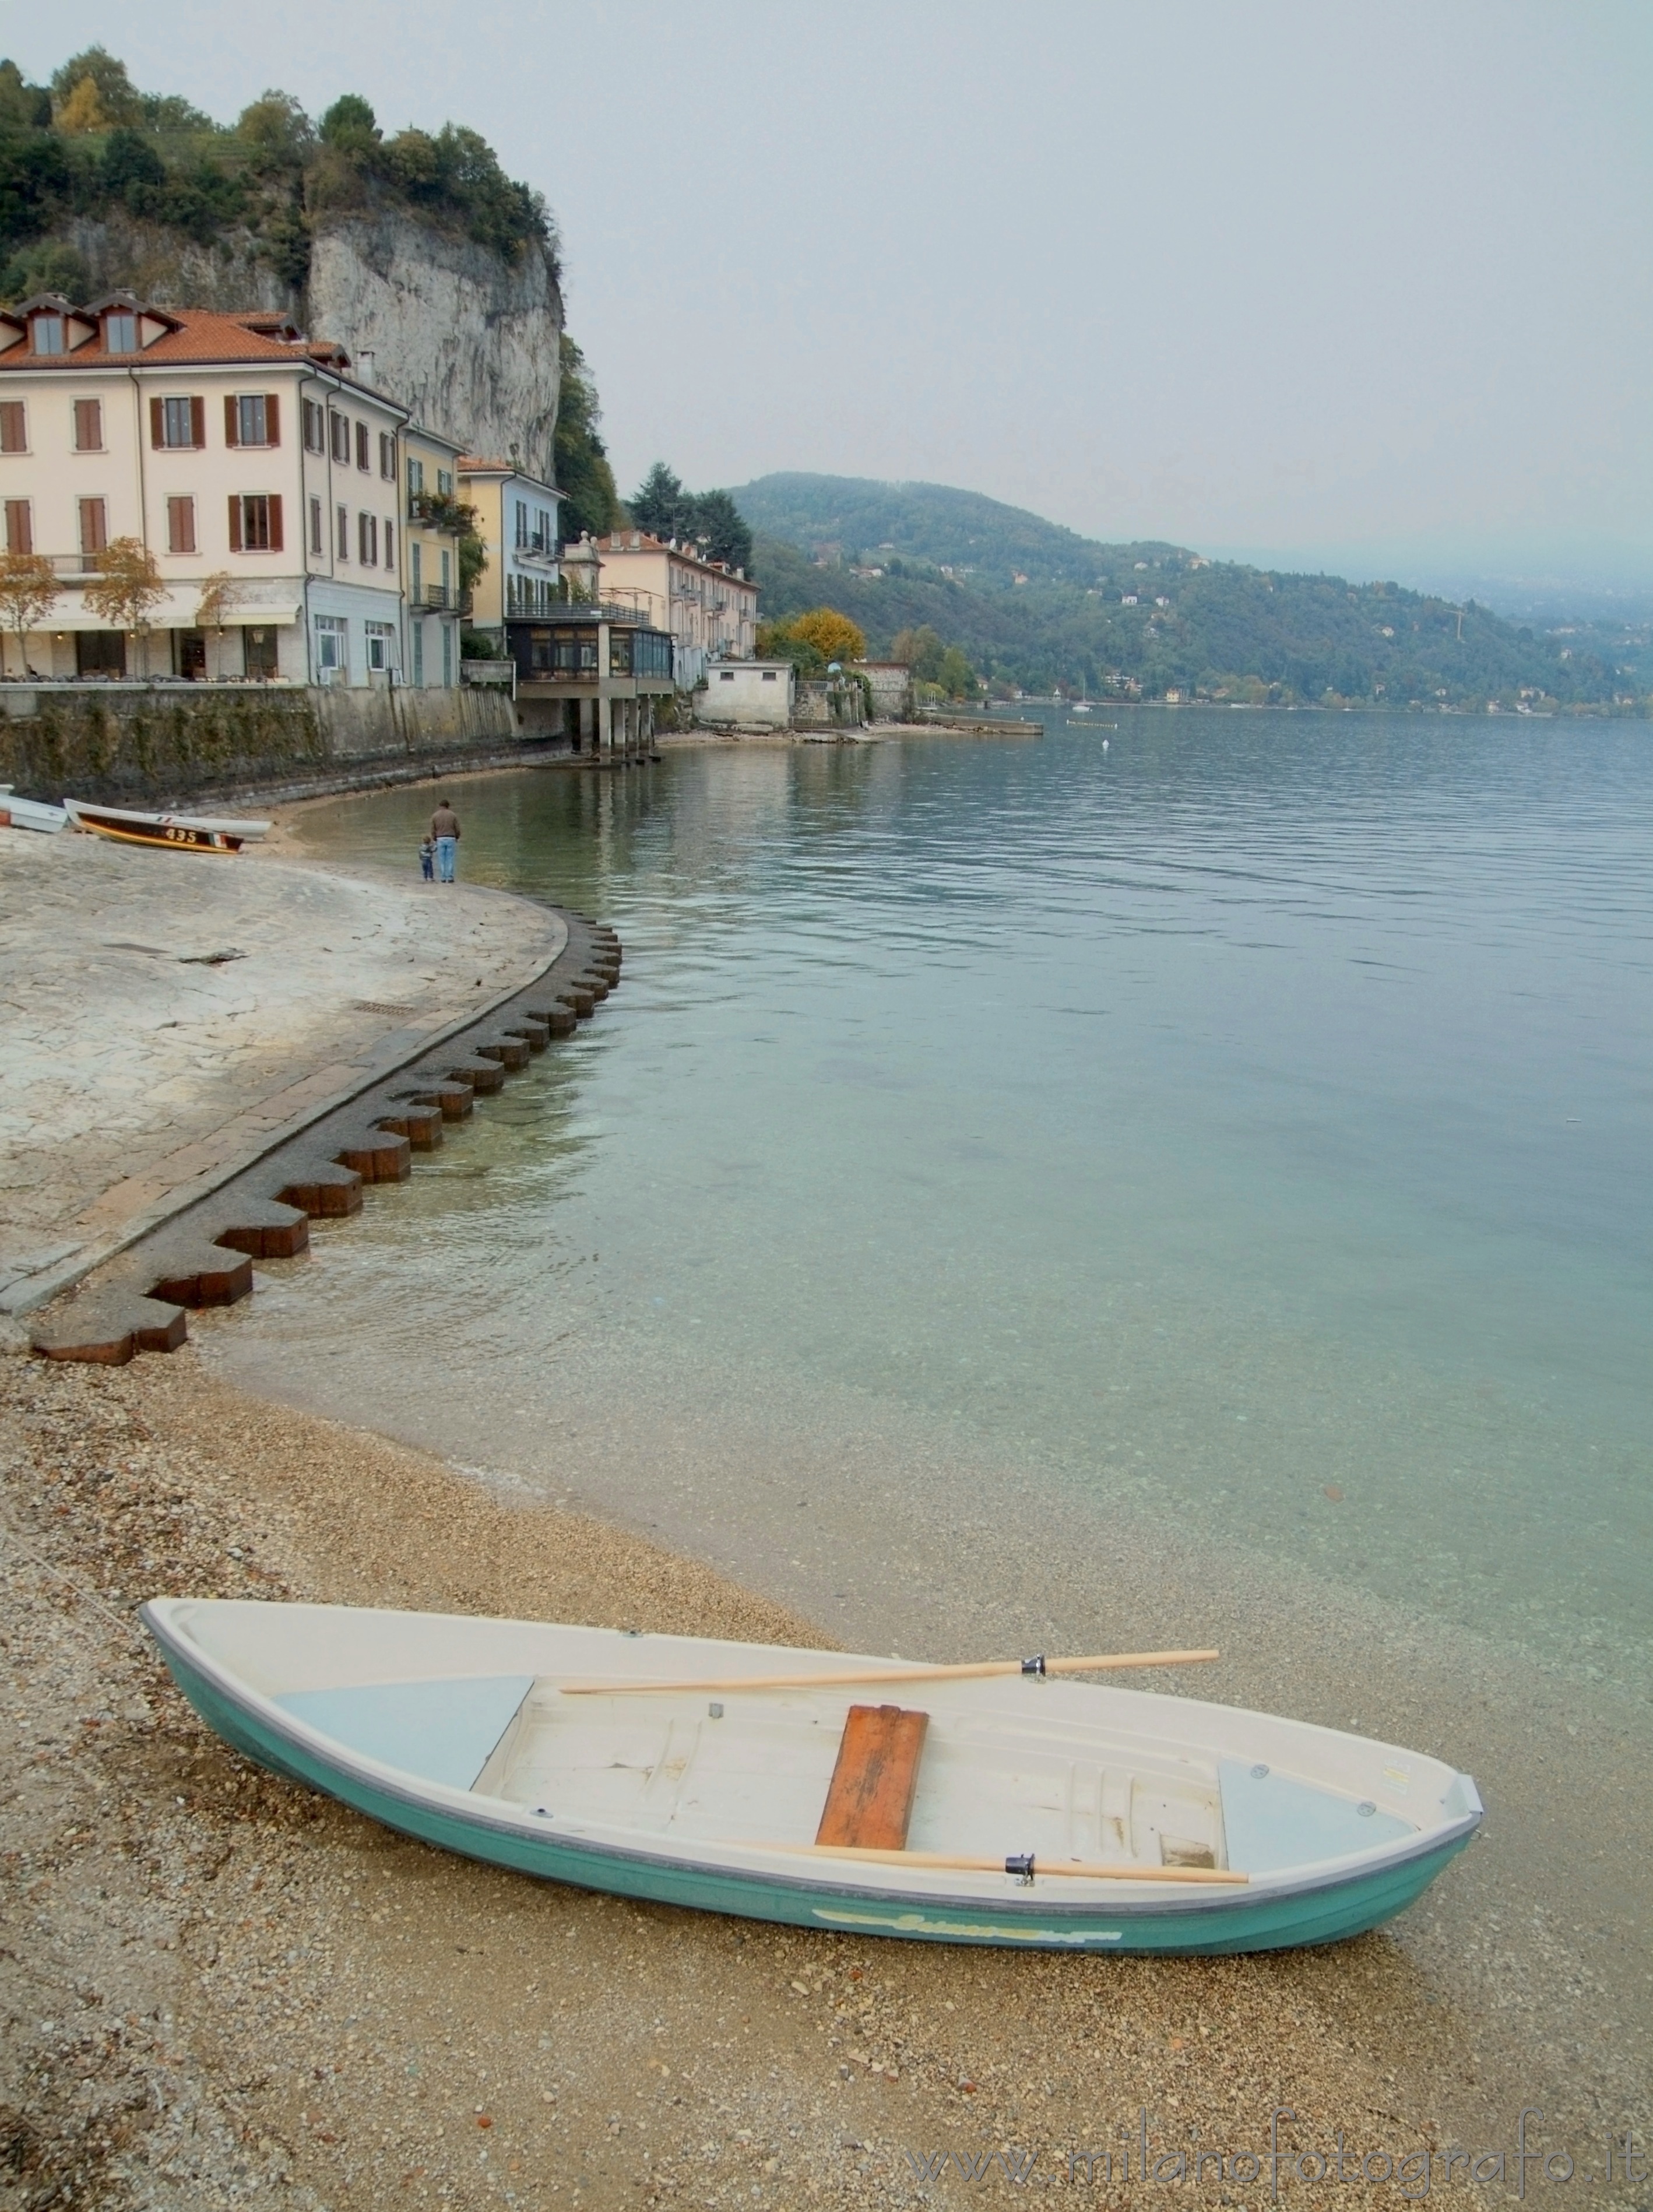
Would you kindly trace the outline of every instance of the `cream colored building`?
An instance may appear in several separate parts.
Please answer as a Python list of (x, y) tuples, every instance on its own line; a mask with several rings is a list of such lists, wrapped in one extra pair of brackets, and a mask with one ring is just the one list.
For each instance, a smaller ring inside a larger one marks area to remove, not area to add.
[(459, 481), (459, 446), (411, 422), (402, 434), (403, 477), (405, 491), (402, 578), (406, 603), (406, 649), (402, 664), (402, 681), (416, 689), (453, 685), (459, 682), (459, 631), (464, 613), (459, 562), (465, 500)]
[(600, 565), (600, 596), (606, 600), (634, 607), (656, 628), (669, 632), (678, 649), (678, 684), (685, 689), (696, 684), (712, 659), (750, 659), (757, 650), (758, 590), (740, 569), (707, 560), (692, 550), (636, 530), (598, 538), (595, 548)]
[(562, 601), (557, 514), (562, 495), (552, 487), (522, 473), (512, 461), (472, 457), (460, 459), (459, 477), (462, 499), (477, 511), (477, 529), (487, 552), (487, 567), (473, 589), (470, 627), (492, 635), (503, 645), (506, 622), (544, 617)]
[[(0, 313), (0, 515), (5, 550), (45, 556), (56, 572), (61, 595), (26, 643), (27, 666), (40, 676), (98, 678), (131, 674), (358, 685), (385, 680), (402, 658), (401, 438), (408, 411), (355, 377), (341, 349), (307, 340), (284, 317), (157, 308), (122, 293), (81, 307), (45, 293)], [(118, 538), (137, 538), (153, 553), (167, 596), (150, 613), (144, 640), (111, 629), (84, 601), (100, 551)], [(215, 575), (229, 579), (216, 623), (198, 620), (204, 586)], [(15, 637), (8, 641), (6, 670), (19, 676)]]

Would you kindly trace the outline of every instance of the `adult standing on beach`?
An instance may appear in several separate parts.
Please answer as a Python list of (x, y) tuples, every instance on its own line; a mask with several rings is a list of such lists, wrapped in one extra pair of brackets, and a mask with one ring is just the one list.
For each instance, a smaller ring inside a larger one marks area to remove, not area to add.
[(429, 833), (435, 842), (438, 879), (445, 884), (455, 881), (457, 844), (461, 833), (458, 815), (444, 799), (432, 815)]

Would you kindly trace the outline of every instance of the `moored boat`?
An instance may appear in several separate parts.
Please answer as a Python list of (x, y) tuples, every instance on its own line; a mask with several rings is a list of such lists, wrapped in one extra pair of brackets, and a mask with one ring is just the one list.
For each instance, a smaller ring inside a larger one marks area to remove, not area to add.
[(69, 817), (65, 808), (44, 802), (15, 797), (10, 784), (0, 784), (0, 827), (9, 827), (52, 835), (66, 827)]
[(269, 820), (230, 818), (127, 810), (65, 798), (64, 807), (75, 827), (118, 842), (160, 847), (167, 849), (232, 853), (239, 851), (244, 843), (260, 840), (272, 826)]
[(1408, 1905), (1474, 1833), (1482, 1809), (1472, 1780), (1434, 1758), (1310, 1724), (1097, 1682), (1042, 1679), (1043, 1662), (952, 1670), (824, 1652), (555, 1625), (256, 1601), (157, 1599), (142, 1611), (183, 1692), (210, 1726), (247, 1756), (426, 1842), (508, 1869), (595, 1890), (837, 1931), (1052, 1949), (1215, 1954), (1327, 1942), (1379, 1925)]

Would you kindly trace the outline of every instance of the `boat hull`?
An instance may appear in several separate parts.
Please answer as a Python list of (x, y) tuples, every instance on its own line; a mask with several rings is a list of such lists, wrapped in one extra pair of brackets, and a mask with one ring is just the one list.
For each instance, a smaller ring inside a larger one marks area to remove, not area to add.
[(464, 1811), (380, 1781), (325, 1754), (198, 1669), (170, 1637), (161, 1635), (163, 1653), (179, 1687), (207, 1726), (259, 1765), (337, 1800), (383, 1825), (435, 1847), (533, 1877), (641, 1900), (841, 1933), (1037, 1950), (1217, 1956), (1334, 1942), (1373, 1929), (1407, 1909), (1470, 1839), (1468, 1832), (1424, 1843), (1415, 1855), (1287, 1890), (1183, 1893), (1172, 1903), (1048, 1903), (1033, 1889), (1013, 1899), (925, 1897), (836, 1882), (829, 1876), (795, 1877), (712, 1866), (654, 1850), (627, 1850), (534, 1828), (521, 1818), (493, 1816), (483, 1808)]
[(246, 842), (261, 837), (269, 825), (262, 823), (236, 823), (184, 816), (153, 815), (67, 800), (67, 812), (76, 828), (112, 841), (169, 850), (234, 855)]

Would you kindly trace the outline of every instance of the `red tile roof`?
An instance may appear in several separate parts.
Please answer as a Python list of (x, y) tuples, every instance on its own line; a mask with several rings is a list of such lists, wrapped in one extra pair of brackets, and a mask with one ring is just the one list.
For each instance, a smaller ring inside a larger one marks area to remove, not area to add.
[[(109, 353), (103, 344), (102, 331), (69, 354), (45, 356), (33, 353), (26, 341), (0, 352), (0, 371), (46, 368), (51, 369), (104, 368), (112, 365), (212, 364), (264, 362), (307, 364), (317, 358), (342, 364), (349, 359), (339, 348), (321, 341), (296, 344), (280, 342), (234, 316), (198, 310), (167, 310), (179, 325), (135, 353)], [(262, 323), (272, 319), (259, 314), (250, 319)]]

